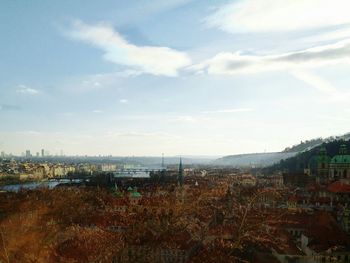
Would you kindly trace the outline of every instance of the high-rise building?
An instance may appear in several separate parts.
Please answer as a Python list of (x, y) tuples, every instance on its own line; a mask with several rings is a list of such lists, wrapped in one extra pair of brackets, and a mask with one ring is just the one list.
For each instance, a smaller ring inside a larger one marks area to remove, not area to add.
[(36, 157), (40, 157), (40, 156), (39, 152), (36, 152)]
[(44, 149), (41, 149), (41, 156), (44, 157), (45, 156), (45, 152)]
[(1, 158), (5, 158), (5, 152), (3, 150), (1, 153)]
[(31, 156), (30, 150), (26, 150), (25, 156), (26, 158), (30, 158)]

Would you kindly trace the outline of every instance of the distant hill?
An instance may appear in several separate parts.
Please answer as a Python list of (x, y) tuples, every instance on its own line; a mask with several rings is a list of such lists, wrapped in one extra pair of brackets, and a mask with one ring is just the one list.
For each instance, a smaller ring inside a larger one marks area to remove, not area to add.
[(252, 166), (260, 167), (269, 166), (279, 162), (280, 160), (289, 158), (297, 154), (298, 153), (290, 152), (271, 152), (267, 153), (261, 153), (243, 154), (226, 156), (215, 160), (213, 164), (217, 165), (221, 165), (237, 167)]
[(318, 138), (310, 140), (302, 141), (298, 144), (286, 148), (281, 152), (256, 153), (225, 156), (221, 158), (217, 159), (212, 163), (215, 165), (221, 165), (237, 167), (242, 167), (246, 166), (253, 167), (251, 166), (260, 167), (267, 167), (272, 166), (278, 164), (283, 160), (285, 160), (295, 156), (299, 156), (302, 152), (313, 152), (312, 149), (318, 149), (320, 145), (326, 143), (337, 142), (341, 140), (348, 141), (350, 138), (350, 132), (340, 136), (333, 136), (325, 138)]

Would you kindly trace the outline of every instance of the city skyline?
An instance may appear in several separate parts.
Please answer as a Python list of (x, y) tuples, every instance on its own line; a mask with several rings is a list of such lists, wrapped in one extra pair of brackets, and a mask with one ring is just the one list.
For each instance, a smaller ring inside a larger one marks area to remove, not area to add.
[(350, 18), (346, 12), (350, 7), (349, 1), (306, 0), (299, 3), (289, 0), (281, 2), (270, 0), (205, 1), (185, 0), (124, 2), (107, 0), (100, 2), (73, 1), (50, 3), (34, 0), (29, 3), (9, 1), (1, 3), (0, 29), (3, 33), (0, 47), (0, 151), (20, 155), (25, 149), (32, 149), (34, 154), (44, 148), (54, 153), (63, 149), (66, 155), (160, 156), (163, 151), (167, 155), (225, 155), (243, 153), (280, 151), (303, 140), (339, 135), (349, 132), (350, 108), (348, 104), (350, 97), (348, 73), (350, 57)]

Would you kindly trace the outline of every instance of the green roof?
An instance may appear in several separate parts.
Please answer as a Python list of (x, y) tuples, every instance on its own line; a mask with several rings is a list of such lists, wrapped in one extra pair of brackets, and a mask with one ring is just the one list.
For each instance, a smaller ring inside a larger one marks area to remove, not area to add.
[(338, 155), (334, 156), (331, 160), (331, 163), (334, 164), (350, 164), (350, 155)]
[(127, 191), (133, 191), (133, 188), (129, 186), (127, 189)]
[(142, 197), (142, 196), (138, 191), (137, 193), (136, 191), (132, 193), (132, 197), (137, 198)]

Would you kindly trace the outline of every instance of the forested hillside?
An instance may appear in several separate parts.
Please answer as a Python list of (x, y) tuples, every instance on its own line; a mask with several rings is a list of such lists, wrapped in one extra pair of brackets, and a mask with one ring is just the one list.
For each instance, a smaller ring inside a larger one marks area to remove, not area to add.
[[(279, 163), (263, 169), (265, 173), (272, 173), (278, 171), (287, 171), (291, 173), (298, 173), (303, 172), (304, 169), (307, 168), (310, 160), (313, 156), (317, 155), (320, 149), (321, 145), (315, 147), (310, 150), (302, 152), (290, 158), (285, 159), (280, 161)], [(326, 148), (328, 156), (332, 157), (337, 154), (338, 154), (340, 145), (344, 143), (347, 145), (348, 150), (350, 150), (350, 140), (336, 140), (328, 142), (322, 144)]]

